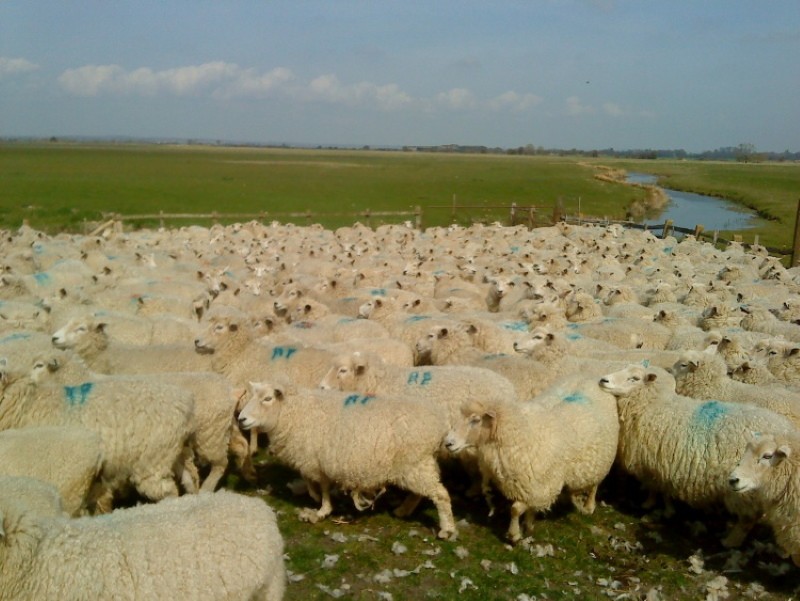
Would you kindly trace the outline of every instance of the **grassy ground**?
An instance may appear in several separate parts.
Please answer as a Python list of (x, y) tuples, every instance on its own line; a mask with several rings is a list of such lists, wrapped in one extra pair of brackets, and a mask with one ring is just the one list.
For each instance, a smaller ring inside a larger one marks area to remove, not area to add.
[[(560, 197), (571, 212), (577, 212), (579, 197), (585, 212), (622, 217), (627, 204), (643, 196), (639, 190), (593, 179), (593, 169), (570, 158), (278, 149), (245, 149), (122, 145), (114, 146), (43, 144), (38, 145), (0, 144), (0, 189), (4, 190), (0, 206), (0, 227), (18, 227), (24, 218), (39, 229), (79, 228), (84, 220), (97, 221), (103, 212), (134, 214), (165, 212), (278, 212), (297, 211), (332, 212), (372, 210), (410, 211), (420, 205), (424, 210), (424, 227), (451, 223), (454, 196), (459, 205), (538, 205), (549, 215)], [(479, 218), (508, 218), (508, 209), (494, 215), (478, 211)], [(458, 211), (457, 220), (476, 215), (476, 211)], [(323, 224), (329, 227), (352, 223), (352, 218)]]
[[(323, 214), (371, 211), (423, 211), (423, 227), (476, 221), (508, 221), (510, 204), (538, 207), (541, 221), (548, 221), (557, 202), (561, 202), (567, 214), (623, 219), (630, 205), (645, 198), (644, 190), (595, 178), (602, 166), (656, 174), (664, 187), (728, 198), (756, 210), (764, 219), (745, 233), (747, 242), (756, 234), (763, 245), (791, 251), (800, 189), (800, 164), (751, 164), (690, 161), (628, 161), (600, 158), (443, 154), (401, 152), (271, 149), (152, 145), (34, 144), (0, 143), (0, 227), (16, 228), (26, 219), (34, 228), (55, 232), (65, 229), (81, 232), (87, 223), (102, 221), (104, 213), (138, 214), (177, 213), (265, 213), (268, 220), (271, 213), (310, 211), (319, 217), (291, 219), (302, 226), (317, 222), (331, 228), (353, 223), (353, 216), (322, 218)], [(168, 225), (178, 226), (193, 222), (209, 226), (211, 220), (177, 220)], [(126, 225), (152, 227), (159, 221), (139, 220)], [(374, 227), (382, 222), (376, 218), (367, 222)], [(458, 206), (474, 207), (452, 209), (454, 198)], [(735, 232), (719, 232), (728, 239)], [(674, 224), (691, 228), (696, 224)], [(506, 207), (494, 211), (489, 206)]]
[(361, 600), (392, 599), (490, 600), (565, 599), (671, 600), (676, 599), (755, 599), (784, 601), (800, 594), (797, 570), (776, 554), (768, 531), (759, 528), (741, 551), (726, 551), (719, 541), (726, 527), (724, 515), (703, 513), (679, 506), (674, 517), (665, 518), (662, 511), (646, 512), (640, 507), (644, 498), (635, 481), (616, 473), (609, 477), (600, 492), (601, 503), (593, 516), (580, 515), (564, 502), (538, 521), (532, 537), (511, 548), (503, 538), (509, 516), (501, 504), (497, 515), (488, 518), (483, 502), (465, 497), (463, 478), (458, 472), (447, 472), (446, 483), (453, 497), (454, 514), (459, 522), (459, 535), (456, 541), (436, 540), (436, 514), (431, 502), (424, 502), (413, 516), (402, 521), (390, 513), (402, 498), (393, 490), (379, 499), (374, 510), (357, 514), (348, 499), (337, 500), (333, 517), (319, 524), (302, 523), (297, 516), (298, 508), (314, 505), (308, 496), (292, 494), (286, 484), (297, 477), (294, 472), (263, 457), (257, 486), (251, 487), (230, 476), (225, 486), (262, 497), (277, 511), (287, 547), (287, 566), (292, 574), (286, 600), (343, 598)]

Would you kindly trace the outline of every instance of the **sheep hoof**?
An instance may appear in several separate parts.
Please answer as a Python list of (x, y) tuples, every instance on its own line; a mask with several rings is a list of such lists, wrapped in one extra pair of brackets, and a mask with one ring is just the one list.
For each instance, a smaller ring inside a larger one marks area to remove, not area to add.
[(456, 540), (457, 536), (457, 531), (453, 528), (447, 528), (445, 529), (441, 529), (437, 534), (437, 538), (444, 540)]
[(311, 508), (303, 508), (298, 511), (298, 517), (301, 521), (310, 523), (314, 524), (319, 522), (324, 518), (319, 515), (317, 511)]

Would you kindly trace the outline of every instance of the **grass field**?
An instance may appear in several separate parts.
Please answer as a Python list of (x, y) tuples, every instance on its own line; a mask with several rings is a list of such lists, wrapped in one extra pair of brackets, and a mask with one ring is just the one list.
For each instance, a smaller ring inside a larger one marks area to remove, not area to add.
[(373, 511), (355, 512), (348, 497), (337, 500), (333, 516), (318, 524), (301, 523), (296, 513), (301, 507), (314, 505), (309, 496), (294, 496), (286, 484), (297, 478), (297, 474), (262, 455), (258, 484), (255, 489), (230, 476), (224, 486), (262, 497), (278, 512), (280, 528), (286, 541), (287, 567), (292, 575), (285, 600), (346, 598), (361, 601), (434, 599), (467, 601), (592, 600), (609, 599), (621, 601), (738, 600), (786, 601), (800, 594), (796, 569), (777, 555), (768, 530), (760, 526), (741, 550), (725, 550), (719, 541), (727, 528), (723, 516), (694, 511), (678, 504), (676, 514), (666, 518), (662, 510), (646, 512), (640, 507), (645, 498), (636, 481), (615, 472), (601, 486), (598, 508), (593, 516), (580, 515), (567, 503), (558, 504), (548, 515), (539, 517), (532, 537), (513, 547), (503, 540), (509, 514), (497, 496), (498, 514), (488, 518), (485, 503), (465, 496), (463, 480), (451, 471), (446, 479), (460, 533), (455, 541), (438, 541), (436, 512), (428, 500), (411, 517), (401, 520), (390, 514), (403, 498), (391, 491), (379, 499)]
[[(568, 214), (623, 219), (629, 204), (644, 197), (642, 189), (595, 179), (596, 167), (605, 165), (659, 175), (663, 186), (733, 199), (758, 211), (767, 220), (747, 234), (758, 234), (765, 245), (791, 249), (800, 180), (800, 164), (747, 164), (677, 161), (631, 161), (554, 157), (331, 150), (311, 150), (120, 144), (0, 143), (0, 227), (16, 228), (25, 220), (33, 227), (51, 232), (67, 229), (79, 232), (86, 222), (99, 222), (107, 212), (128, 215), (166, 213), (268, 213), (311, 211), (326, 228), (352, 223), (353, 216), (323, 218), (325, 213), (355, 213), (365, 210), (412, 211), (421, 206), (424, 227), (460, 222), (507, 220), (509, 209), (452, 209), (453, 202), (462, 207), (535, 206), (546, 219), (559, 199)], [(131, 226), (152, 226), (158, 222), (140, 220)], [(187, 219), (170, 225), (185, 225)], [(675, 224), (691, 228), (696, 224)]]

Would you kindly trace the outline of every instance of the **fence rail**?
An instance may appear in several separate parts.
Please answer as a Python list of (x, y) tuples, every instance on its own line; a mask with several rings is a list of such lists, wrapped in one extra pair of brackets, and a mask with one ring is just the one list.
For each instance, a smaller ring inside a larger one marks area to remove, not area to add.
[[(567, 223), (604, 225), (617, 224), (627, 228), (643, 229), (661, 233), (662, 238), (675, 233), (689, 234), (714, 244), (728, 244), (732, 241), (721, 237), (718, 231), (707, 232), (701, 224), (688, 228), (675, 226), (670, 219), (661, 224), (641, 224), (632, 221), (567, 214), (560, 199), (552, 208), (511, 204), (501, 205), (457, 205), (454, 198), (453, 204), (425, 206), (425, 211), (449, 211), (450, 222), (470, 224), (497, 220), (498, 215), (506, 214), (508, 218), (501, 220), (510, 225), (525, 225), (530, 228), (549, 226), (562, 221)], [(370, 209), (346, 212), (314, 212), (310, 210), (289, 212), (278, 212), (264, 211), (249, 213), (227, 213), (215, 211), (208, 213), (174, 213), (134, 214), (104, 213), (103, 217), (110, 222), (158, 221), (163, 228), (165, 221), (176, 220), (210, 220), (214, 222), (240, 220), (257, 220), (263, 222), (269, 220), (304, 219), (307, 224), (329, 222), (333, 219), (348, 218), (354, 221), (361, 219), (370, 224), (371, 218), (382, 219), (387, 218), (411, 221), (416, 229), (422, 229), (425, 215), (422, 207), (418, 206), (412, 211), (374, 211)], [(785, 249), (765, 247), (769, 253), (776, 256), (789, 256), (792, 266), (800, 257), (796, 249), (790, 252)], [(733, 241), (741, 243), (747, 247), (759, 244), (757, 235), (752, 245), (743, 241), (741, 235), (734, 235)], [(109, 224), (103, 224), (95, 228), (96, 232), (102, 231)]]

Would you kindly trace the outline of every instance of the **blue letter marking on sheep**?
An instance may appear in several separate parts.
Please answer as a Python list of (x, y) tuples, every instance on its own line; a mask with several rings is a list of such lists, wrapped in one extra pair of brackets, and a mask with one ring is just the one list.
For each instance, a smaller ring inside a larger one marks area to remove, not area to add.
[(577, 391), (563, 397), (562, 398), (563, 401), (569, 403), (588, 403), (588, 398), (582, 393)]
[(64, 393), (67, 404), (72, 407), (81, 406), (85, 404), (93, 388), (94, 384), (91, 382), (86, 382), (77, 386), (64, 386)]
[(358, 394), (353, 394), (346, 397), (344, 401), (344, 406), (346, 407), (350, 405), (365, 404), (369, 401), (375, 397), (371, 395), (362, 396)]
[(425, 371), (421, 372), (417, 370), (410, 372), (407, 380), (407, 385), (414, 384), (419, 384), (420, 386), (424, 386), (428, 384), (432, 381), (432, 376), (433, 374), (429, 371)]
[(273, 348), (271, 360), (282, 358), (288, 359), (297, 351), (297, 347), (290, 347), (278, 346)]

